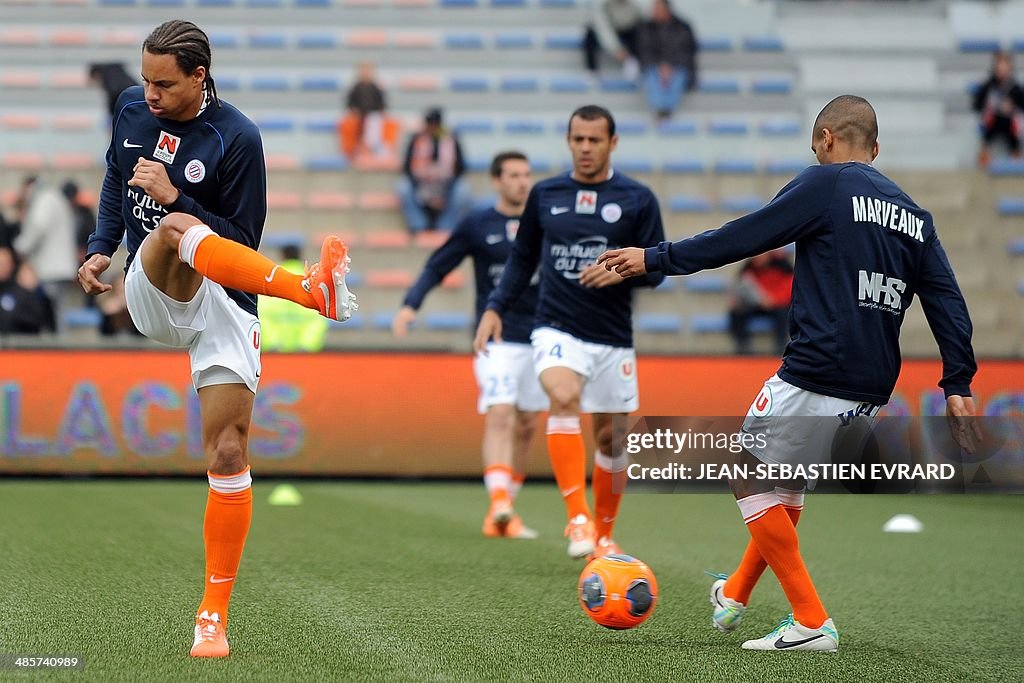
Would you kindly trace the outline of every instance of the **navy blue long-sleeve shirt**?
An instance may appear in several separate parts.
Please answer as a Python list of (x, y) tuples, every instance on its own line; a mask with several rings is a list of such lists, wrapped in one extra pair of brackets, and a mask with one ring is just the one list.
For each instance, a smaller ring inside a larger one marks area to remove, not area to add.
[(778, 374), (786, 382), (815, 393), (881, 405), (888, 402), (900, 371), (899, 331), (906, 312), (917, 294), (944, 361), (940, 385), (947, 395), (969, 396), (976, 365), (971, 342), (972, 326), (963, 296), (934, 228), (932, 216), (871, 165), (853, 162), (812, 166), (803, 171), (761, 209), (718, 228), (675, 243), (665, 242), (645, 251), (646, 270), (675, 276), (719, 267), (796, 241), (796, 256), (790, 322), (791, 339)]
[(657, 199), (647, 187), (624, 175), (613, 173), (611, 178), (596, 184), (580, 183), (567, 174), (548, 179), (535, 185), (528, 198), (517, 237), (500, 283), (490, 297), (486, 307), (502, 314), (510, 308), (527, 286), (539, 263), (540, 285), (535, 321), (536, 327), (551, 327), (568, 333), (584, 341), (618, 347), (632, 347), (632, 293), (636, 286), (657, 286), (665, 277), (656, 272), (603, 288), (583, 287), (579, 282), (580, 275), (604, 250), (630, 246), (647, 247), (664, 240), (664, 230)]
[[(134, 257), (142, 241), (169, 212), (182, 212), (195, 216), (218, 235), (258, 249), (266, 217), (266, 172), (261, 138), (257, 126), (234, 107), (222, 101), (220, 109), (212, 101), (196, 119), (184, 122), (157, 118), (150, 113), (144, 100), (143, 87), (127, 88), (118, 99), (110, 144), (106, 156), (107, 167), (100, 196), (96, 230), (88, 239), (87, 254), (113, 255), (127, 232), (128, 265)], [(139, 188), (127, 186), (139, 157), (164, 162), (170, 182), (180, 191), (179, 199), (164, 208)], [(227, 294), (247, 312), (257, 315), (256, 296), (227, 288)]]
[[(512, 248), (520, 223), (520, 216), (505, 216), (493, 207), (471, 212), (461, 221), (445, 243), (431, 255), (418, 279), (406, 294), (403, 304), (418, 310), (426, 296), (437, 285), (469, 255), (473, 260), (476, 290), (476, 318), (478, 323), (490, 295), (503, 274), (506, 260)], [(529, 343), (537, 300), (537, 286), (534, 280), (520, 298), (502, 314), (503, 338), (509, 342)]]

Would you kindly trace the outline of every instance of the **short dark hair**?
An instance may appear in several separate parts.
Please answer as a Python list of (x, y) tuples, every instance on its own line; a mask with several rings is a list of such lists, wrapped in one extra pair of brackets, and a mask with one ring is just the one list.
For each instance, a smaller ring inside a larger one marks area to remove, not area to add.
[(493, 157), (490, 166), (490, 175), (494, 178), (498, 178), (502, 175), (504, 163), (510, 160), (519, 160), (528, 162), (527, 156), (521, 152), (512, 150), (499, 153)]
[(212, 60), (212, 51), (208, 35), (190, 21), (176, 19), (165, 22), (154, 29), (143, 43), (143, 50), (155, 55), (172, 54), (180, 70), (186, 74), (192, 74), (200, 65), (206, 69), (205, 85), (208, 89), (212, 102), (221, 107), (214, 81), (210, 73)]
[(815, 119), (813, 133), (815, 140), (821, 135), (823, 129), (828, 128), (835, 137), (847, 143), (868, 150), (872, 150), (877, 140), (878, 132), (877, 118), (874, 109), (865, 98), (853, 95), (842, 95), (835, 98), (824, 107)]
[(609, 138), (614, 137), (616, 129), (615, 120), (611, 113), (606, 109), (598, 105), (585, 105), (576, 109), (570, 116), (567, 130), (571, 130), (571, 123), (574, 117), (578, 117), (584, 120), (592, 121), (604, 118), (607, 123)]

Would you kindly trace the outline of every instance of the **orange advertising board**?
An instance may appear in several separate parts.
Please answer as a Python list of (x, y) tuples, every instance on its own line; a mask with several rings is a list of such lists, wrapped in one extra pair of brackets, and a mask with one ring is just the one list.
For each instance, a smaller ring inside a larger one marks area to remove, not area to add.
[[(249, 446), (254, 472), (265, 474), (376, 476), (459, 476), (479, 474), (482, 418), (476, 414), (476, 389), (470, 356), (457, 354), (325, 353), (312, 355), (265, 355)], [(0, 356), (0, 473), (199, 474), (206, 470), (200, 438), (198, 401), (189, 382), (188, 355), (178, 351), (3, 351)], [(762, 384), (778, 367), (777, 358), (641, 357), (638, 364), (642, 415), (741, 416)], [(974, 387), (980, 413), (992, 415), (1024, 414), (1024, 361), (981, 361)], [(906, 361), (889, 414), (941, 414), (944, 403), (936, 384), (941, 370), (938, 360)], [(535, 441), (532, 473), (549, 473), (541, 435)]]

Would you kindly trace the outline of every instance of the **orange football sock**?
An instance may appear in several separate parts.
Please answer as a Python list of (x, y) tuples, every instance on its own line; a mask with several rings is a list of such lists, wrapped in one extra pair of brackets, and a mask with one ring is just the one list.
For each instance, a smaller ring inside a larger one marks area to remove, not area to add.
[(586, 497), (586, 480), (585, 445), (580, 426), (579, 416), (549, 416), (547, 424), (547, 439), (548, 453), (559, 489), (565, 503), (569, 520), (580, 514), (591, 516)]
[(486, 467), (484, 471), (484, 482), (492, 505), (499, 503), (511, 503), (512, 499), (510, 492), (511, 482), (511, 469), (506, 465), (497, 464)]
[[(229, 603), (252, 516), (252, 493), (248, 468), (242, 473), (225, 477), (210, 474), (211, 487), (209, 492), (204, 524), (204, 537), (206, 553), (205, 578), (205, 591), (197, 613), (206, 612), (219, 614), (222, 622), (226, 625)], [(244, 489), (234, 492), (224, 491), (244, 484)]]
[(179, 257), (199, 273), (225, 287), (259, 295), (266, 295), (289, 300), (308, 308), (318, 310), (318, 306), (312, 295), (301, 286), (304, 276), (291, 273), (258, 252), (242, 244), (215, 234), (207, 226), (199, 225), (187, 230), (179, 245)]
[[(753, 590), (767, 566), (756, 545), (751, 538), (736, 570), (730, 574), (723, 588), (724, 595), (745, 605), (749, 605), (750, 596)], [(795, 528), (800, 517), (802, 507), (792, 507), (783, 505)]]
[[(626, 482), (626, 475), (625, 468), (628, 464), (628, 457), (613, 458), (597, 450), (595, 454), (595, 464), (592, 478), (595, 506), (595, 529), (598, 540), (603, 537), (611, 538), (614, 525)], [(621, 459), (622, 463), (616, 462)]]
[(798, 538), (795, 527), (782, 505), (775, 505), (755, 520), (748, 522), (747, 526), (758, 549), (777, 577), (792, 607), (795, 620), (807, 628), (819, 628), (828, 617), (800, 555)]

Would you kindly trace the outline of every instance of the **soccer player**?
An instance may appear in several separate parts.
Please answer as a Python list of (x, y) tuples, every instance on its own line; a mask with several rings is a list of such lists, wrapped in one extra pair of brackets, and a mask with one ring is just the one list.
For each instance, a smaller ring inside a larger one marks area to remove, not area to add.
[(196, 613), (192, 657), (224, 657), (230, 653), (226, 633), (228, 605), (250, 523), (252, 507), (251, 481), (246, 448), (254, 397), (260, 373), (260, 330), (254, 293), (289, 299), (333, 319), (346, 320), (355, 304), (344, 283), (348, 251), (336, 236), (325, 239), (320, 262), (304, 275), (291, 274), (257, 252), (266, 214), (266, 176), (261, 139), (257, 127), (231, 105), (219, 99), (210, 71), (211, 51), (207, 35), (190, 21), (174, 20), (159, 25), (142, 43), (142, 86), (127, 88), (118, 98), (95, 232), (88, 241), (87, 258), (77, 276), (87, 294), (99, 294), (112, 288), (98, 280), (127, 232), (128, 261), (125, 286), (128, 309), (137, 328), (152, 340), (189, 350), (192, 380), (200, 402), (202, 436), (208, 467), (209, 492), (204, 524), (206, 559), (203, 598)]
[[(483, 522), (483, 534), (489, 537), (536, 538), (536, 532), (524, 525), (512, 506), (524, 480), (529, 445), (535, 431), (538, 412), (548, 408), (548, 401), (533, 370), (532, 353), (529, 340), (537, 298), (537, 285), (531, 282), (522, 297), (502, 315), (505, 344), (488, 344), (488, 354), (478, 354), (474, 360), (474, 371), (480, 390), (477, 410), (486, 417), (483, 441), (484, 482), (490, 498), (490, 508)], [(409, 291), (392, 324), (394, 336), (405, 337), (426, 295), (469, 255), (473, 258), (476, 286), (476, 313), (479, 321), (489, 296), (503, 273), (505, 261), (517, 234), (521, 216), (531, 185), (529, 160), (521, 153), (512, 151), (496, 154), (491, 163), (490, 172), (498, 200), (493, 207), (472, 212), (463, 219), (449, 238), (428, 260), (419, 278)]]
[[(612, 417), (638, 409), (638, 388), (631, 326), (633, 289), (637, 286), (657, 286), (665, 277), (659, 273), (627, 281), (595, 264), (596, 257), (607, 249), (630, 245), (653, 246), (665, 238), (658, 201), (648, 187), (612, 170), (611, 155), (618, 142), (613, 116), (605, 109), (591, 104), (572, 112), (567, 138), (573, 161), (572, 172), (539, 182), (531, 191), (522, 216), (519, 232), (497, 289), (490, 295), (473, 343), (478, 354), (486, 351), (489, 341), (502, 342), (502, 317), (526, 290), (539, 264), (540, 289), (532, 336), (535, 370), (550, 401), (547, 435), (548, 454), (568, 515), (568, 554), (575, 558), (618, 552), (612, 533), (624, 485), (628, 455), (612, 450)], [(595, 510), (593, 515), (586, 497), (586, 453), (580, 423), (580, 412), (593, 413), (593, 431), (597, 444), (593, 481)]]
[[(741, 461), (753, 471), (757, 463), (791, 463), (803, 454), (797, 446), (802, 440), (827, 446), (853, 415), (871, 419), (889, 399), (900, 370), (899, 332), (905, 313), (917, 294), (944, 360), (941, 385), (947, 400), (947, 415), (955, 440), (969, 451), (980, 434), (973, 418), (975, 410), (969, 386), (977, 369), (971, 343), (972, 327), (966, 305), (933, 224), (932, 217), (871, 164), (878, 154), (877, 121), (873, 107), (861, 97), (845, 95), (828, 102), (814, 122), (810, 146), (820, 165), (807, 168), (758, 211), (686, 240), (643, 249), (610, 250), (597, 261), (621, 276), (690, 274), (735, 262), (796, 241), (796, 258), (790, 322), (791, 337), (778, 372), (768, 380), (749, 409), (743, 430), (756, 436), (777, 429), (764, 448), (741, 454)], [(765, 637), (744, 642), (745, 650), (836, 651), (839, 640), (836, 628), (821, 602), (800, 555), (796, 527), (804, 502), (805, 481), (770, 482), (733, 480), (731, 486), (752, 539), (736, 571), (712, 584), (713, 625), (726, 632), (738, 628), (755, 584), (767, 565), (774, 571), (792, 607), (792, 614)], [(806, 419), (777, 420), (797, 416), (817, 417), (809, 426)]]

